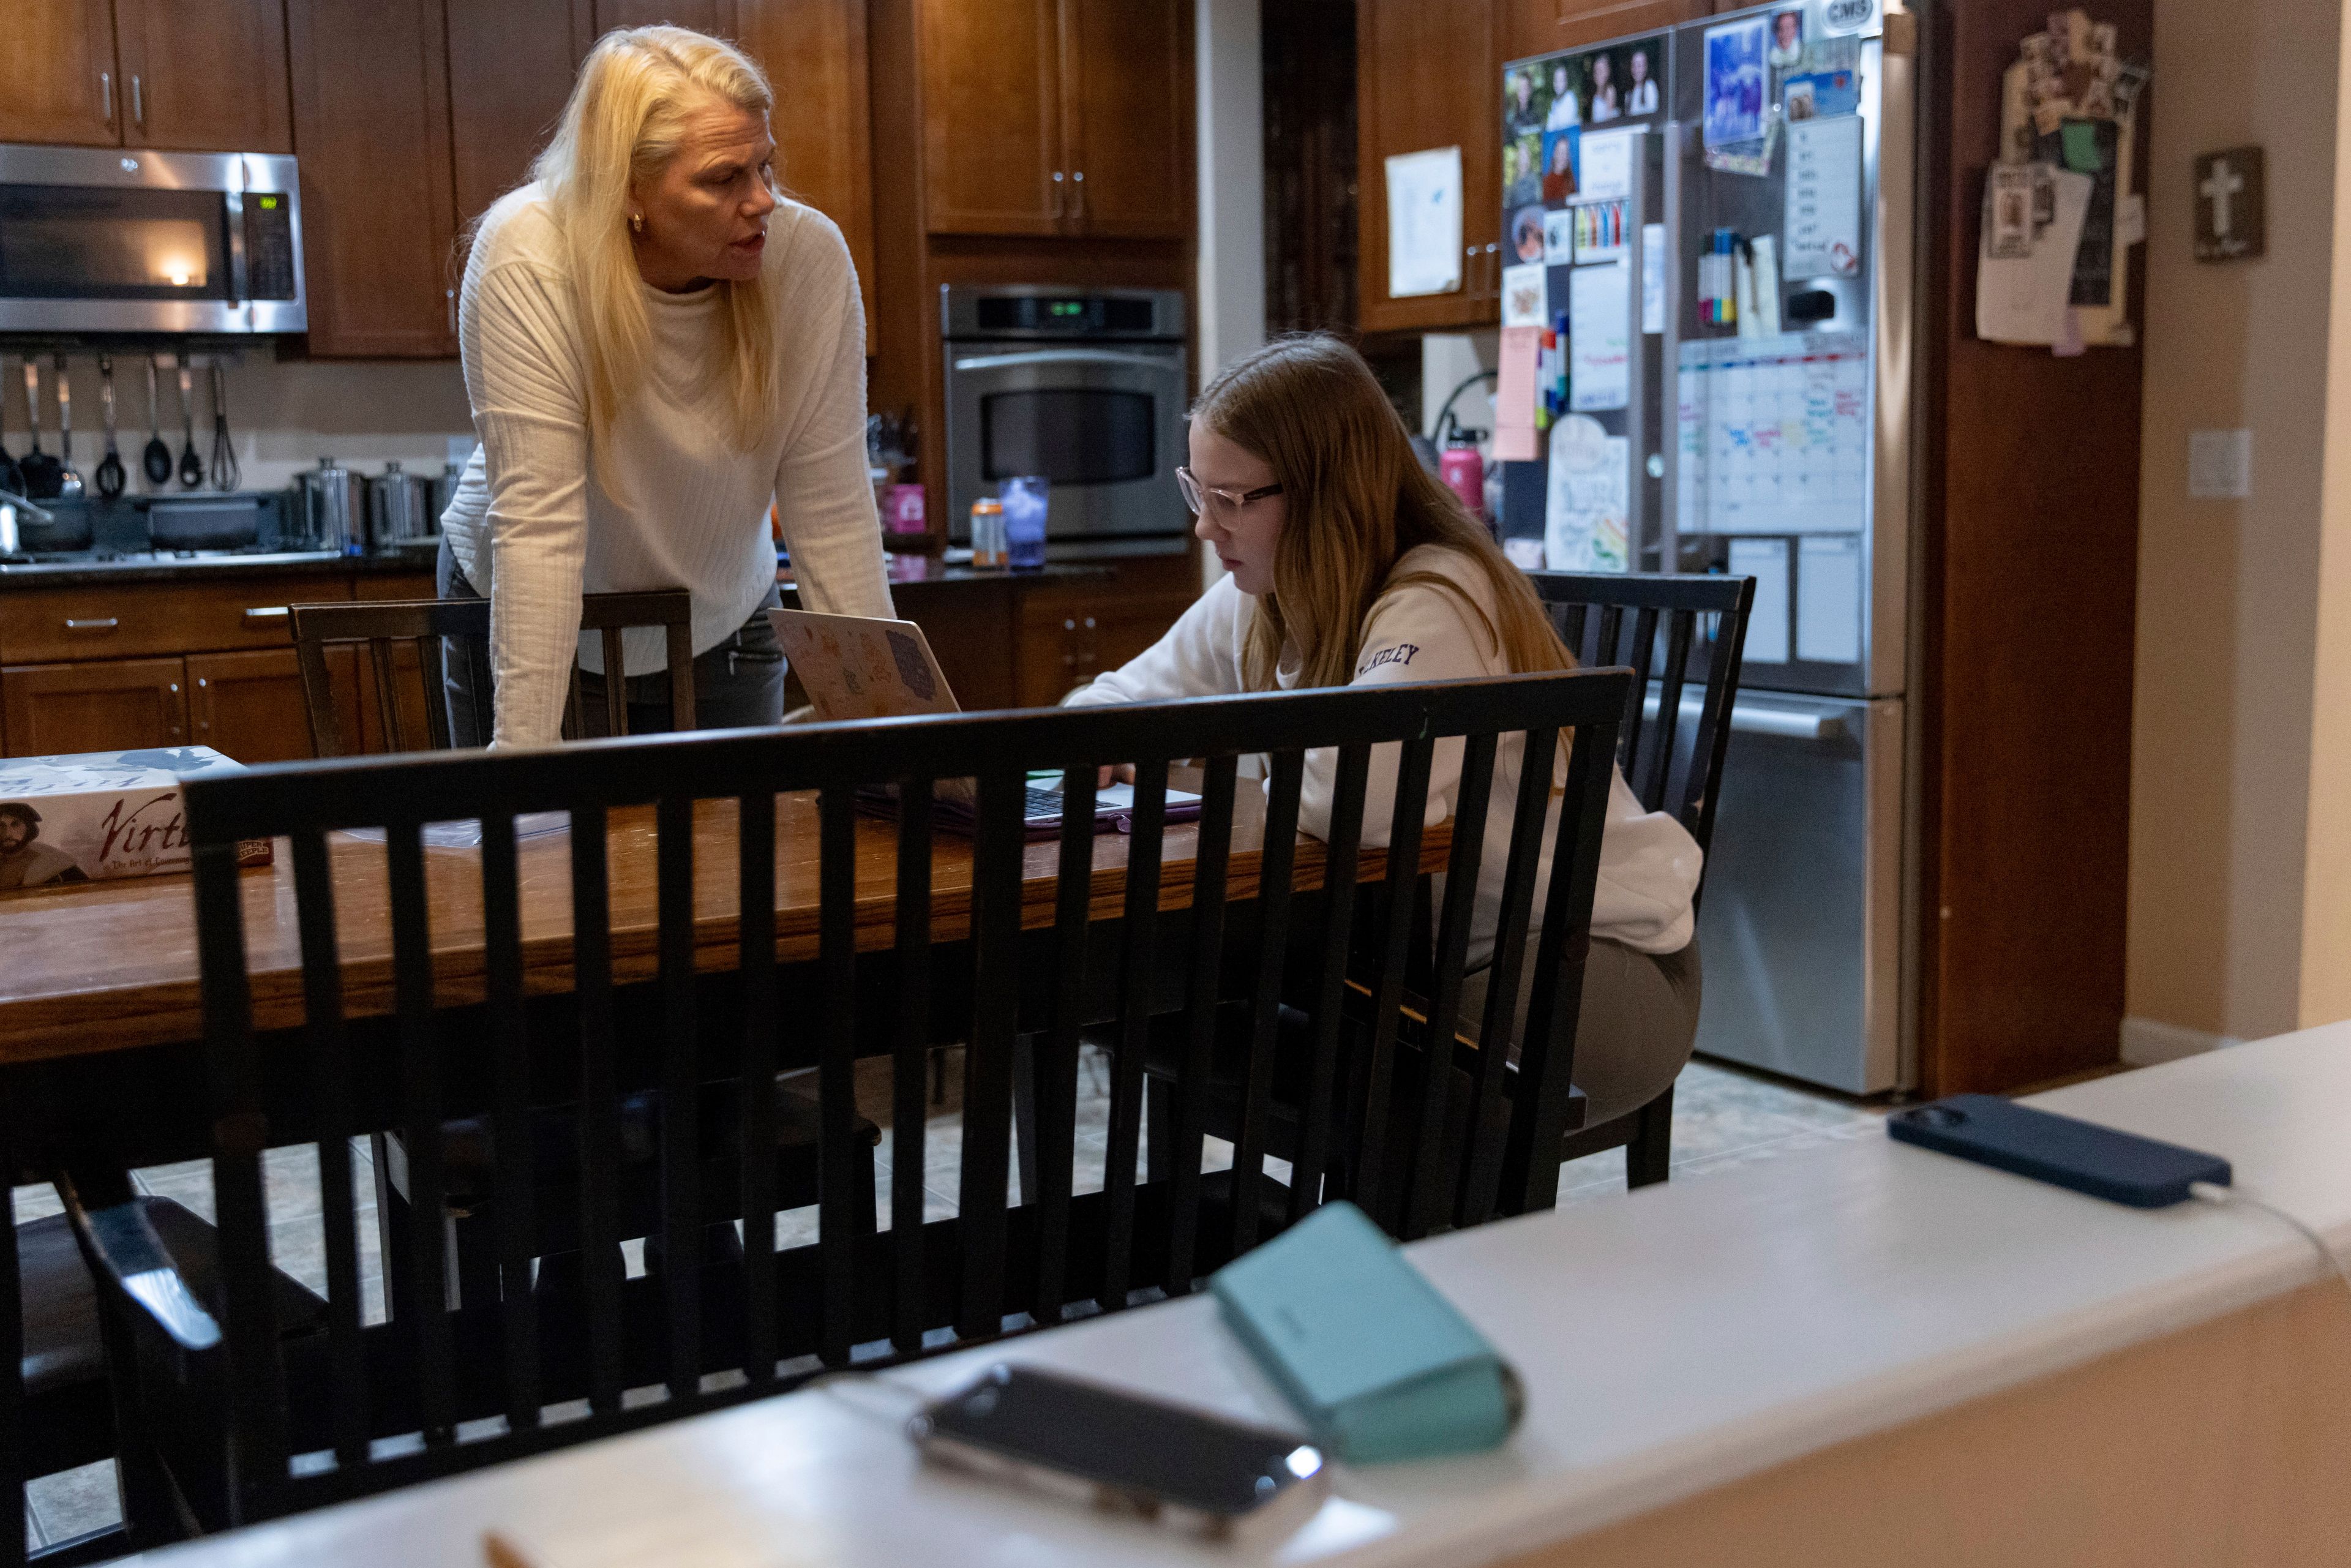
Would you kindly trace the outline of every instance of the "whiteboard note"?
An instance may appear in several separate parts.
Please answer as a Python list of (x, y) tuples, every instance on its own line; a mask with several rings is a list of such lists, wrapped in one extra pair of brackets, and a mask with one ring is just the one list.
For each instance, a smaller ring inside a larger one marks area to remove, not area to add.
[(1867, 523), (1870, 451), (1870, 368), (1865, 340), (1852, 334), (1783, 333), (1775, 337), (1685, 342), (1680, 349), (1677, 386), (1677, 528), (1687, 534), (1784, 534), (1856, 533)]
[(1862, 554), (1859, 535), (1806, 536), (1799, 541), (1797, 566), (1796, 643), (1799, 659), (1831, 664), (1855, 664), (1861, 658), (1860, 628), (1862, 589)]
[(1750, 663), (1786, 664), (1790, 658), (1789, 547), (1785, 538), (1734, 539), (1729, 550), (1729, 572), (1734, 576), (1752, 576), (1756, 581), (1743, 657)]
[(1849, 277), (1858, 274), (1861, 253), (1863, 120), (1856, 115), (1795, 120), (1787, 124), (1789, 152), (1785, 185), (1786, 276), (1798, 278), (1829, 275)]
[(1389, 297), (1399, 298), (1450, 292), (1460, 287), (1463, 250), (1462, 167), (1460, 149), (1457, 146), (1389, 156), (1386, 162)]

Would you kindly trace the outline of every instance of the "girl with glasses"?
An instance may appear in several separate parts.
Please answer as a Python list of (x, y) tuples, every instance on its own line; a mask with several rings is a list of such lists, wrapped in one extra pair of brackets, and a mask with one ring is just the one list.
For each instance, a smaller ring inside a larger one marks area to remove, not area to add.
[[(1530, 584), (1447, 489), (1418, 464), (1403, 423), (1363, 359), (1338, 339), (1321, 333), (1281, 339), (1228, 366), (1208, 384), (1190, 414), (1188, 465), (1177, 471), (1197, 532), (1228, 571), (1154, 647), (1064, 699), (1073, 705), (1154, 701), (1300, 687), (1396, 684), (1562, 670), (1573, 664)], [(1674, 817), (1646, 811), (1619, 776), (1613, 778), (1577, 1041), (1575, 1080), (1588, 1097), (1587, 1125), (1637, 1109), (1669, 1086), (1690, 1053), (1698, 1018), (1699, 973), (1691, 912), (1701, 852)], [(1506, 737), (1497, 752), (1461, 1024), (1473, 1033), (1482, 1015), (1523, 746)], [(1392, 814), (1397, 747), (1375, 749), (1364, 813), (1364, 844), (1384, 846)], [(1436, 747), (1425, 820), (1432, 826), (1454, 816), (1464, 747), (1456, 739)], [(1308, 754), (1300, 825), (1318, 836), (1327, 830), (1337, 757)], [(1519, 1028), (1533, 988), (1520, 987)], [(1536, 887), (1548, 887), (1548, 853)]]

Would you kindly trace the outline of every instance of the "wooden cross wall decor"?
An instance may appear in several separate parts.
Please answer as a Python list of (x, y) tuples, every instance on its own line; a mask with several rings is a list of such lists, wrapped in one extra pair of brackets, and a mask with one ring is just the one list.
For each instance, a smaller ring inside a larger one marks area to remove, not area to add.
[(2265, 248), (2263, 151), (2260, 146), (2249, 146), (2199, 155), (2194, 163), (2194, 256), (2199, 262), (2236, 261), (2262, 256)]

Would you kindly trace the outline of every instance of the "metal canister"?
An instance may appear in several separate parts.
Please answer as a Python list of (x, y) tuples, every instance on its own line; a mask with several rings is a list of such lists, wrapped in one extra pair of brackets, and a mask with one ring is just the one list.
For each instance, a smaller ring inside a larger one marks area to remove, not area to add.
[(379, 552), (397, 549), (407, 541), (429, 537), (433, 528), (427, 517), (428, 482), (423, 477), (404, 473), (399, 461), (387, 461), (383, 473), (368, 480), (368, 533), (370, 548)]
[(321, 457), (319, 468), (298, 474), (299, 548), (333, 550), (349, 556), (365, 553), (366, 499), (360, 476), (330, 457)]
[(465, 471), (465, 465), (455, 462), (447, 462), (442, 474), (429, 481), (426, 521), (428, 532), (436, 534), (440, 531), (442, 519), (453, 500)]

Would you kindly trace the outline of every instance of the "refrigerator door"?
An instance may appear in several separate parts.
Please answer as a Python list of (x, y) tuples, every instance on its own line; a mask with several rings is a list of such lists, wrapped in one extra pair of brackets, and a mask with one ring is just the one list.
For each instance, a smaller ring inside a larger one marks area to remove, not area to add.
[(1856, 1095), (1906, 1087), (1911, 1079), (1900, 1032), (1904, 699), (1850, 701), (1773, 693), (1741, 693), (1735, 706), (1698, 923), (1704, 977), (1698, 1051)]
[(1854, 7), (1802, 0), (1712, 17), (1676, 31), (1666, 204), (1671, 214), (1673, 300), (1665, 352), (1675, 435), (1663, 508), (1674, 532), (1676, 570), (1755, 575), (1759, 589), (1745, 660), (1749, 685), (1859, 696), (1905, 689), (1915, 308), (1913, 68), (1907, 27), (1892, 43), (1875, 21), (1859, 32), (1837, 30)]

